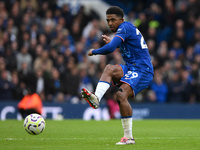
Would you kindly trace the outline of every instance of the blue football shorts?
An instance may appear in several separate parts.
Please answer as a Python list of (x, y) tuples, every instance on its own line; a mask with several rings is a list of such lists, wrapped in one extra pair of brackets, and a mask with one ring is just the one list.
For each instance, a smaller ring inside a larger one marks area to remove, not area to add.
[[(121, 78), (120, 82), (122, 82), (126, 83), (131, 86), (132, 90), (133, 88), (134, 96), (135, 96), (141, 91), (149, 87), (151, 84), (153, 80), (153, 74), (149, 72), (142, 70), (140, 70), (136, 68), (132, 69), (128, 68), (128, 66), (120, 64), (121, 67), (123, 71), (124, 76)], [(113, 81), (114, 86), (119, 84)]]

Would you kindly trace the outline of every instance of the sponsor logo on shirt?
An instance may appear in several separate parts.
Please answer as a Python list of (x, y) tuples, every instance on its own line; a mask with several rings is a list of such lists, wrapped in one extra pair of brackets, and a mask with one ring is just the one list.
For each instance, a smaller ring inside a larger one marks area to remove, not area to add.
[(117, 31), (117, 33), (120, 33), (122, 29), (120, 27)]

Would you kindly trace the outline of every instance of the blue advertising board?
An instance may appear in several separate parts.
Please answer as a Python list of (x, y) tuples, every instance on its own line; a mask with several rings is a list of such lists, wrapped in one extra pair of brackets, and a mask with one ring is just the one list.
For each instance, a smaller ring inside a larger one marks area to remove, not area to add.
[[(131, 103), (133, 110), (133, 119), (200, 119), (200, 104), (191, 104), (193, 105), (187, 104), (144, 104), (146, 103), (137, 104)], [(109, 120), (110, 118), (109, 111), (106, 105), (104, 104), (103, 103), (99, 109), (93, 109), (86, 103), (87, 104), (78, 103), (80, 104), (62, 103), (43, 103), (44, 109), (43, 107), (43, 112), (42, 114), (44, 118), (56, 120), (67, 119), (75, 119), (92, 120), (90, 119), (99, 120)], [(21, 116), (18, 111), (17, 106), (17, 102), (0, 102), (0, 120), (12, 119), (16, 119), (21, 120)]]

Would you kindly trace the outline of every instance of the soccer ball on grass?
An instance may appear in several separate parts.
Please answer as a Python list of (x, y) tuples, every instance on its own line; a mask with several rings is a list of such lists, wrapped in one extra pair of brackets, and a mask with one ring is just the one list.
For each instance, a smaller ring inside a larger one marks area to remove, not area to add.
[(45, 121), (43, 117), (41, 115), (37, 114), (31, 114), (27, 116), (24, 121), (24, 127), (27, 132), (32, 135), (37, 135), (41, 133), (42, 133), (45, 128)]

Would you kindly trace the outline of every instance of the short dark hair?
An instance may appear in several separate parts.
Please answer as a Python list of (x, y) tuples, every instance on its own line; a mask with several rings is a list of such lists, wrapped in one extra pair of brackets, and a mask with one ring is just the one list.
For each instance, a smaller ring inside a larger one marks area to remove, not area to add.
[(106, 12), (106, 15), (111, 14), (116, 14), (116, 16), (123, 18), (124, 16), (124, 12), (120, 7), (116, 6), (112, 6), (108, 8)]

